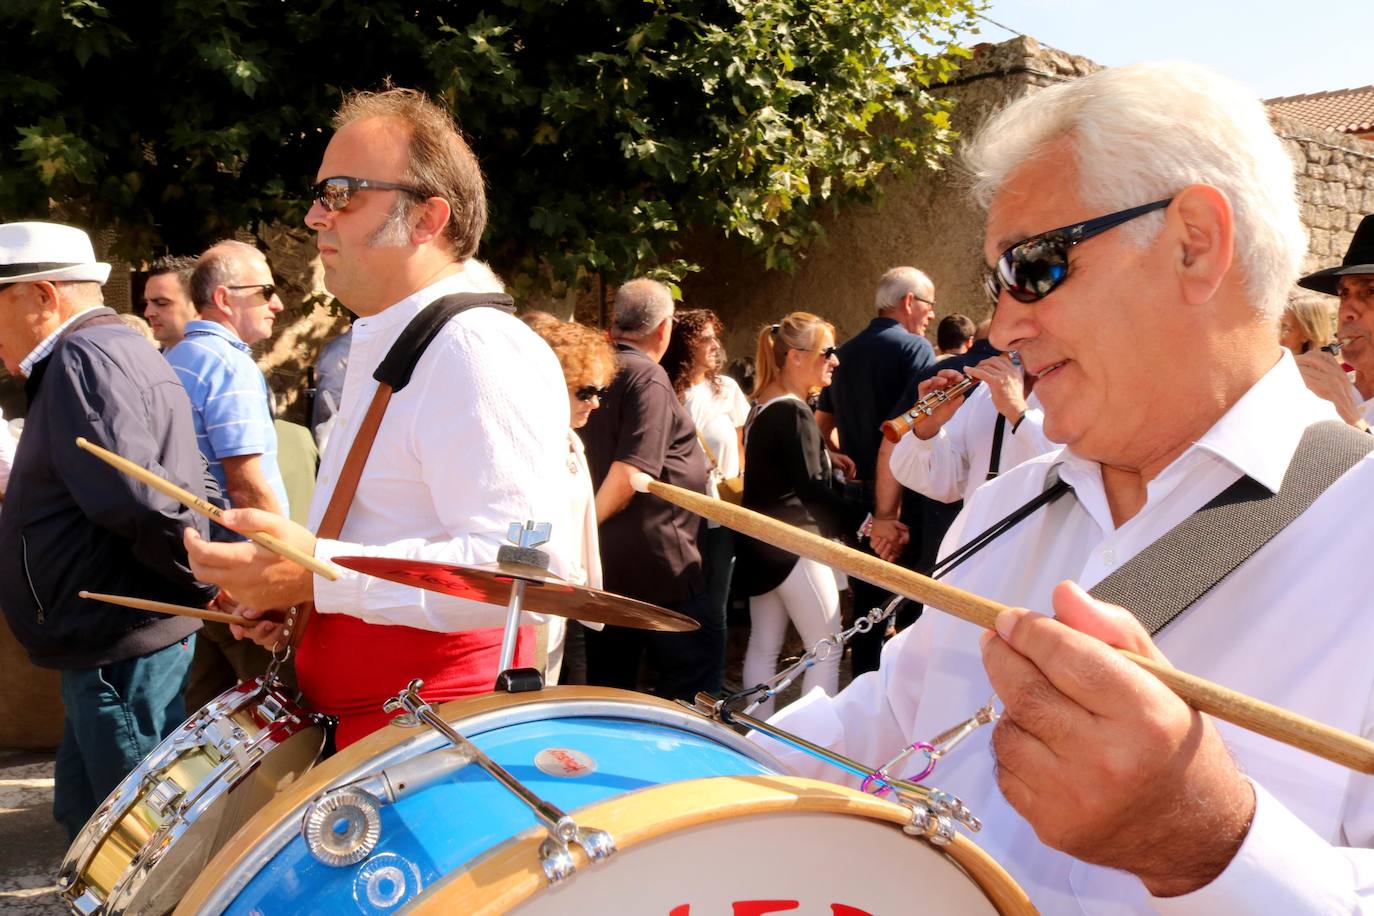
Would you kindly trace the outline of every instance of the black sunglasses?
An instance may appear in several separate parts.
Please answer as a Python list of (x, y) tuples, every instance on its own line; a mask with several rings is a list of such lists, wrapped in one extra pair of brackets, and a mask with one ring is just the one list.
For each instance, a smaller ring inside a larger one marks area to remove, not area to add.
[(609, 386), (605, 387), (598, 387), (591, 385), (580, 387), (575, 393), (575, 397), (581, 401), (589, 401), (594, 397), (598, 397), (604, 400), (607, 396), (609, 392)]
[(234, 291), (251, 290), (260, 290), (265, 300), (269, 301), (273, 298), (277, 291), (277, 287), (273, 284), (251, 284), (247, 285), (229, 285), (224, 288)]
[(1135, 207), (1053, 230), (1030, 237), (1006, 249), (998, 259), (994, 267), (987, 268), (985, 274), (985, 290), (995, 304), (1003, 289), (1019, 302), (1030, 303), (1043, 299), (1066, 279), (1069, 273), (1069, 250), (1077, 244), (1142, 215), (1167, 207), (1172, 202), (1170, 198)]
[(430, 196), (418, 189), (410, 186), (385, 181), (364, 179), (347, 176), (333, 176), (321, 180), (312, 189), (314, 198), (327, 211), (338, 211), (346, 208), (356, 191), (367, 189), (392, 190), (404, 192), (423, 200)]
[(828, 360), (832, 357), (837, 356), (838, 351), (838, 347), (834, 346), (830, 346), (818, 351), (805, 351), (808, 352), (818, 352), (822, 354), (824, 359)]

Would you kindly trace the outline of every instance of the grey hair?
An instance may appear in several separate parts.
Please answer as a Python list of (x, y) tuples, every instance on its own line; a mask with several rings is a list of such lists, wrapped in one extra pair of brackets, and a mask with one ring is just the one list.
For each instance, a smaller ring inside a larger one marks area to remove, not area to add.
[(880, 279), (875, 295), (874, 305), (879, 312), (897, 308), (906, 294), (915, 294), (918, 298), (927, 299), (933, 298), (933, 283), (925, 273), (913, 267), (901, 266), (887, 270)]
[(191, 277), (191, 300), (197, 310), (202, 312), (212, 304), (215, 290), (221, 286), (232, 285), (239, 278), (241, 267), (246, 257), (266, 258), (255, 246), (235, 240), (229, 239), (215, 243), (200, 256)]
[(54, 286), (59, 289), (64, 300), (77, 311), (98, 307), (104, 304), (102, 284), (95, 281), (73, 280), (54, 281)]
[[(1007, 106), (982, 128), (963, 154), (973, 175), (975, 199), (985, 208), (1015, 169), (1045, 152), (1055, 142), (1067, 138), (1076, 159), (1079, 196), (1105, 213), (1168, 197), (1193, 184), (1209, 185), (1224, 193), (1233, 209), (1236, 262), (1254, 309), (1268, 320), (1278, 320), (1302, 263), (1307, 241), (1298, 206), (1292, 162), (1268, 121), (1262, 104), (1245, 87), (1202, 66), (1170, 61), (1113, 68), (1035, 92)], [(1154, 212), (1120, 228), (1130, 242), (1144, 247), (1164, 226), (1163, 214)]]
[(381, 248), (403, 247), (409, 245), (412, 215), (416, 207), (416, 202), (412, 201), (409, 195), (398, 193), (390, 211), (382, 225), (372, 232), (368, 239), (368, 247)]
[(663, 283), (645, 278), (639, 278), (626, 283), (617, 290), (614, 299), (614, 315), (612, 325), (612, 336), (625, 339), (636, 340), (647, 336), (675, 311), (671, 291)]

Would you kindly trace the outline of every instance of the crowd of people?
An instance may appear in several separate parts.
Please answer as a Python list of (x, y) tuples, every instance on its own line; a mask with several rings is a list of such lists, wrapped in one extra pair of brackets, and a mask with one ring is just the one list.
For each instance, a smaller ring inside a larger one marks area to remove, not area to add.
[[(651, 691), (671, 699), (752, 687), (776, 674), (789, 623), (809, 646), (841, 630), (844, 590), (857, 613), (897, 607), (886, 623), (851, 641), (852, 684), (840, 691), (838, 653), (806, 669), (803, 699), (775, 716), (782, 728), (857, 759), (878, 762), (963, 720), (996, 693), (1002, 717), (941, 763), (939, 782), (982, 816), (984, 844), (1045, 911), (1344, 912), (1374, 901), (1374, 807), (1369, 779), (1202, 717), (1110, 648), (1163, 659), (1358, 734), (1374, 733), (1374, 672), (1364, 660), (1363, 509), (1374, 475), (1374, 215), (1362, 223), (1343, 264), (1298, 281), (1321, 298), (1289, 301), (1305, 247), (1289, 161), (1255, 101), (1206, 70), (1142, 65), (1101, 72), (1027, 96), (995, 117), (967, 152), (987, 216), (987, 284), (996, 309), (984, 328), (938, 303), (934, 279), (910, 265), (875, 278), (872, 321), (844, 342), (820, 302), (760, 327), (746, 385), (724, 369), (727, 306), (680, 308), (668, 286), (644, 277), (620, 284), (606, 330), (531, 311), (517, 317), (499, 278), (476, 257), (486, 215), (481, 168), (445, 111), (411, 90), (350, 94), (337, 115), (305, 223), (316, 232), (327, 289), (357, 317), (321, 367), (325, 441), (307, 525), (290, 520), (267, 387), (250, 348), (268, 337), (281, 304), (267, 259), (249, 244), (222, 241), (196, 258), (155, 262), (144, 287), (145, 314), (161, 354), (101, 304), (108, 271), (81, 230), (49, 223), (0, 224), (0, 356), (30, 397), (0, 513), (0, 606), (35, 664), (60, 669), (67, 724), (57, 764), (55, 815), (74, 836), (102, 797), (210, 691), (256, 674), (294, 636), (295, 677), (309, 706), (338, 720), (334, 745), (342, 748), (386, 724), (382, 701), (415, 676), (435, 703), (492, 689), (504, 609), (348, 572), (327, 580), (240, 536), (261, 530), (316, 558), (361, 554), (470, 565), (494, 562), (511, 522), (551, 521), (550, 571), (571, 581), (668, 608), (700, 624), (694, 632), (666, 633), (529, 616), (517, 642), (517, 665), (539, 665), (547, 681)], [(932, 574), (1014, 607), (983, 633), (633, 488), (641, 472)], [(1171, 554), (1144, 551), (1216, 506), (1250, 526), (1253, 505), (1308, 494), (1272, 536), (1176, 608), (1141, 583), (1207, 575), (1225, 544)], [(225, 532), (70, 446), (81, 435), (228, 507)], [(195, 622), (81, 601), (79, 588), (233, 610), (255, 623), (216, 631)], [(740, 683), (727, 683), (725, 665), (732, 596), (746, 600), (750, 630)], [(812, 757), (769, 744), (795, 772), (840, 779)], [(883, 423), (905, 415), (910, 431), (889, 440)], [(410, 331), (445, 310), (422, 344)], [(970, 378), (971, 391), (931, 400)]]

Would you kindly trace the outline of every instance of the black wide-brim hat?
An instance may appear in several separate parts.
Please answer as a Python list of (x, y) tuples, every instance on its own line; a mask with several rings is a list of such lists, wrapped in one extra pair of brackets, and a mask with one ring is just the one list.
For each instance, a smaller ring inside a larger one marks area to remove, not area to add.
[(1340, 267), (1329, 268), (1313, 273), (1300, 279), (1297, 284), (1308, 289), (1332, 295), (1338, 295), (1339, 277), (1349, 275), (1374, 274), (1374, 213), (1364, 217), (1354, 234), (1350, 245)]

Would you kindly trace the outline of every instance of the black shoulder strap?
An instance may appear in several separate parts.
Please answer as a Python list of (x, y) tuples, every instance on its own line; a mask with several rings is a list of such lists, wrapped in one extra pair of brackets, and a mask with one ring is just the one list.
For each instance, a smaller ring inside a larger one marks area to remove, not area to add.
[(439, 331), (454, 316), (473, 307), (494, 307), (510, 313), (514, 311), (513, 300), (508, 295), (497, 293), (459, 293), (446, 296), (432, 302), (413, 317), (394, 343), (374, 373), (374, 377), (377, 381), (389, 384), (393, 391), (399, 391), (407, 385), (418, 361)]
[(1311, 505), (1332, 484), (1374, 449), (1374, 438), (1338, 421), (1326, 421), (1308, 426), (1295, 451), (1278, 492), (1274, 493), (1245, 476), (1089, 590), (1094, 597), (1129, 608), (1153, 636), (1254, 554)]
[(999, 475), (1000, 465), (1006, 422), (1005, 416), (999, 411), (997, 415), (991, 447), (989, 466), (985, 480), (991, 480)]

